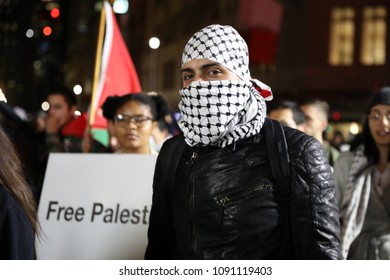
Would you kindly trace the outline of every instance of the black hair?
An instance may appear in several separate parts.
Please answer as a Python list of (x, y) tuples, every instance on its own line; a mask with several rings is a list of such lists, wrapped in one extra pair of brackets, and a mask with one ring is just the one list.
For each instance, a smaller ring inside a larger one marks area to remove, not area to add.
[(163, 120), (164, 120), (165, 116), (171, 113), (170, 112), (169, 106), (167, 102), (163, 96), (158, 94), (152, 93), (147, 94), (152, 97), (155, 103), (157, 112), (156, 120), (159, 122)]
[(151, 93), (148, 93), (154, 100), (156, 104), (157, 114), (157, 119), (156, 117), (158, 129), (161, 131), (168, 131), (169, 134), (174, 135), (178, 134), (180, 129), (179, 128), (176, 120), (172, 114), (172, 112), (168, 103), (166, 99), (160, 94), (158, 94), (154, 92), (149, 92)]
[(275, 103), (269, 106), (269, 108), (268, 113), (272, 112), (270, 111), (285, 109), (289, 109), (292, 111), (293, 117), (294, 122), (298, 125), (300, 125), (304, 123), (305, 119), (303, 112), (300, 109), (297, 103), (293, 101), (288, 100), (284, 100)]
[(109, 96), (102, 105), (103, 115), (107, 120), (113, 120), (116, 113), (119, 108), (124, 104), (131, 101), (136, 101), (140, 103), (149, 107), (152, 114), (153, 119), (156, 120), (158, 116), (155, 102), (153, 98), (145, 93), (142, 92), (138, 93), (131, 93), (121, 96)]
[(47, 97), (51, 95), (60, 95), (64, 97), (65, 101), (68, 105), (70, 107), (74, 105), (77, 105), (77, 100), (75, 94), (69, 89), (65, 87), (59, 86), (61, 87), (52, 88), (47, 95)]

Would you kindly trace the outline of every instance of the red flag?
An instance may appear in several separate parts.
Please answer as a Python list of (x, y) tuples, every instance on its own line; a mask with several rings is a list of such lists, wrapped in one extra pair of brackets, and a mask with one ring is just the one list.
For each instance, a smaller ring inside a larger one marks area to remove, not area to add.
[(240, 0), (239, 12), (241, 25), (240, 26), (244, 37), (248, 44), (250, 59), (250, 63), (263, 63), (270, 64), (274, 63), (277, 47), (278, 37), (282, 19), (283, 9), (283, 5), (276, 0)]
[(84, 112), (82, 115), (74, 119), (66, 124), (61, 131), (62, 136), (72, 136), (80, 138), (83, 138), (87, 124), (87, 116)]
[(100, 74), (97, 86), (94, 90), (90, 110), (90, 125), (94, 128), (104, 128), (108, 125), (104, 117), (103, 118), (101, 107), (108, 96), (117, 95), (123, 95), (129, 93), (134, 93), (142, 91), (136, 70), (134, 66), (126, 45), (111, 7), (108, 1), (104, 1), (103, 11), (105, 15), (105, 33), (103, 46), (103, 50), (101, 56), (101, 63)]
[(240, 30), (246, 30), (261, 27), (268, 30), (278, 33), (280, 29), (283, 11), (283, 6), (280, 1), (274, 0), (240, 0), (239, 3), (239, 13), (241, 25), (240, 26)]

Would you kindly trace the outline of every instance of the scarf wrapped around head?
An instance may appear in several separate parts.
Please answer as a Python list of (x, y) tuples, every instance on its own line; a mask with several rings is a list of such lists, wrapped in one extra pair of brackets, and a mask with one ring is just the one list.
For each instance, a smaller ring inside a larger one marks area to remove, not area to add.
[(192, 36), (186, 45), (183, 52), (181, 61), (182, 65), (191, 60), (198, 59), (208, 59), (220, 63), (243, 80), (246, 81), (251, 81), (255, 88), (265, 100), (269, 101), (273, 99), (271, 88), (257, 79), (251, 78), (249, 67), (249, 54), (247, 45), (245, 41), (237, 31), (233, 27), (226, 25), (225, 26), (214, 24), (204, 28)]
[(191, 146), (200, 145), (216, 145), (222, 147), (229, 145), (240, 139), (246, 138), (259, 133), (264, 121), (266, 114), (265, 100), (272, 100), (272, 91), (267, 85), (251, 77), (249, 69), (249, 61), (247, 44), (235, 29), (230, 26), (210, 25), (195, 33), (190, 39), (184, 49), (182, 57), (182, 65), (189, 61), (197, 59), (207, 59), (219, 63), (238, 76), (242, 80), (232, 81), (195, 81), (188, 87), (180, 90), (181, 100), (179, 106), (182, 116), (178, 123), (184, 134), (187, 144)]

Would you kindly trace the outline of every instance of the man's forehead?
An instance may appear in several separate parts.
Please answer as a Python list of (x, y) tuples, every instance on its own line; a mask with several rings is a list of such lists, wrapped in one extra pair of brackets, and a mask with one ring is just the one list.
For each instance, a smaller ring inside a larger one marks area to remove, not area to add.
[(48, 97), (48, 101), (54, 103), (52, 102), (59, 103), (65, 103), (65, 97), (63, 95), (54, 93), (55, 94), (50, 94)]

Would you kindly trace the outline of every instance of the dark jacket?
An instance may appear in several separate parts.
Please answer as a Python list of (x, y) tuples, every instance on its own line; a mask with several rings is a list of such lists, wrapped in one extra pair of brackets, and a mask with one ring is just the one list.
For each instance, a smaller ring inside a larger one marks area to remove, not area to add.
[[(338, 209), (335, 198), (334, 183), (332, 173), (321, 145), (316, 139), (297, 130), (285, 127), (285, 131), (291, 163), (291, 193), (289, 198), (285, 199), (272, 177), (265, 140), (262, 133), (225, 148), (209, 147), (186, 147), (183, 153), (176, 172), (173, 189), (169, 186), (163, 186), (163, 165), (170, 161), (161, 150), (156, 166), (154, 181), (153, 203), (148, 234), (149, 241), (145, 256), (145, 259), (340, 259)], [(177, 140), (169, 139), (161, 149), (166, 149)]]
[(27, 216), (22, 208), (8, 191), (4, 187), (0, 185), (0, 259), (15, 260), (13, 259), (28, 260), (35, 259), (35, 249), (34, 234), (32, 226)]

